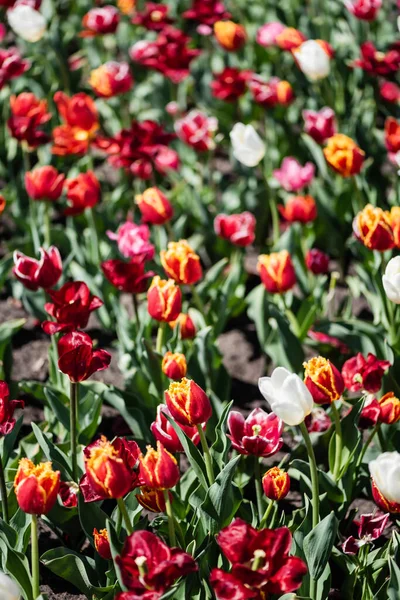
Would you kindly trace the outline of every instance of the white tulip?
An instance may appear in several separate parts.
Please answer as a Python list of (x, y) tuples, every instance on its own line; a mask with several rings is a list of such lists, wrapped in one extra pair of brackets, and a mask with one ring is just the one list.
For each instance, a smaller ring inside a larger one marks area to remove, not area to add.
[(7, 12), (8, 21), (10, 26), (16, 34), (26, 41), (31, 42), (37, 42), (42, 38), (46, 30), (46, 21), (42, 14), (29, 5), (24, 5), (20, 4), (9, 10)]
[(295, 57), (301, 70), (309, 80), (315, 81), (327, 77), (330, 71), (330, 58), (326, 52), (316, 40), (308, 40), (300, 45), (294, 52)]
[(0, 596), (1, 600), (20, 600), (21, 594), (19, 589), (15, 582), (6, 575), (0, 571)]
[(400, 453), (396, 452), (385, 452), (369, 463), (369, 469), (373, 480), (380, 493), (389, 502), (400, 503)]
[(272, 411), (288, 425), (291, 426), (299, 425), (312, 411), (314, 402), (311, 394), (305, 384), (299, 376), (290, 372), (286, 369), (282, 367), (278, 367), (273, 372), (271, 377), (264, 377), (260, 378), (258, 383), (260, 391), (264, 397), (269, 403)]
[(385, 272), (382, 278), (382, 281), (385, 292), (388, 299), (396, 304), (400, 304), (400, 256), (396, 256), (389, 261), (386, 267)]
[(230, 137), (233, 149), (233, 155), (238, 161), (248, 167), (255, 167), (264, 157), (266, 149), (264, 143), (252, 125), (246, 125), (242, 123), (236, 123), (230, 133)]

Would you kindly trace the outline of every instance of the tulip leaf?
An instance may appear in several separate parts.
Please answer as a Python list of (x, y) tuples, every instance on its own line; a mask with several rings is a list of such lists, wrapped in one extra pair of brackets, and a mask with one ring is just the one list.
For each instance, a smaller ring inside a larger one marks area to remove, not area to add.
[(12, 549), (5, 541), (1, 535), (0, 537), (0, 546), (3, 569), (6, 573), (12, 576), (19, 586), (23, 594), (24, 600), (33, 600), (33, 594), (29, 564), (27, 557), (23, 554)]
[(323, 179), (327, 179), (328, 175), (327, 165), (321, 147), (316, 143), (312, 137), (304, 133), (301, 134), (301, 138), (304, 143), (311, 154), (318, 167), (318, 170)]
[(310, 531), (304, 539), (303, 548), (307, 563), (310, 575), (313, 579), (317, 580), (322, 576), (327, 564), (337, 535), (338, 525), (338, 520), (332, 511), (328, 516), (323, 519), (320, 523)]
[(120, 569), (115, 559), (121, 554), (122, 544), (119, 539), (117, 534), (113, 523), (111, 520), (107, 520), (106, 525), (106, 529), (107, 529), (111, 552), (116, 573), (118, 581), (120, 586), (123, 591), (127, 591), (123, 583), (121, 575)]
[(63, 479), (68, 481), (73, 479), (70, 465), (66, 455), (56, 446), (49, 439), (40, 429), (35, 423), (31, 424), (33, 432), (39, 445), (47, 459), (53, 463), (53, 468), (60, 470)]
[[(361, 442), (361, 435), (357, 426), (359, 418), (364, 402), (364, 398), (361, 398), (353, 407), (349, 414), (341, 420), (342, 436), (342, 441), (343, 445), (341, 455), (341, 461), (339, 477), (343, 477), (358, 449)], [(329, 446), (329, 464), (332, 472), (332, 466), (334, 462), (336, 440), (336, 436), (332, 435)]]
[(44, 553), (41, 557), (41, 562), (51, 571), (60, 577), (71, 583), (89, 598), (92, 596), (92, 590), (96, 587), (92, 582), (97, 580), (95, 561), (91, 558), (79, 554), (67, 548), (61, 547), (60, 548), (52, 549)]
[(12, 431), (7, 435), (3, 437), (2, 448), (2, 452), (1, 452), (3, 467), (6, 467), (11, 454), (14, 448), (15, 443), (22, 425), (23, 423), (23, 415), (21, 415), (16, 422)]
[(151, 441), (149, 430), (149, 426), (146, 420), (146, 411), (145, 409), (138, 400), (137, 396), (123, 392), (112, 386), (109, 386), (102, 394), (103, 400), (119, 411), (119, 412), (124, 419), (131, 430), (135, 439), (143, 439), (146, 441)]
[(233, 401), (230, 401), (225, 407), (222, 412), (216, 427), (216, 438), (212, 446), (213, 455), (220, 468), (222, 468), (226, 462), (226, 458), (229, 446), (229, 439), (226, 435), (226, 425), (229, 414)]
[(388, 600), (398, 600), (400, 596), (400, 569), (398, 565), (394, 559), (390, 557), (389, 561), (390, 577), (387, 590), (387, 594)]
[(95, 527), (98, 530), (106, 528), (106, 522), (108, 517), (106, 513), (102, 510), (97, 502), (86, 503), (80, 493), (78, 496), (78, 509), (80, 522), (83, 530), (93, 546), (93, 531)]
[(48, 403), (56, 415), (58, 422), (59, 420), (68, 432), (70, 428), (70, 422), (69, 399), (65, 395), (60, 392), (47, 387), (43, 390)]

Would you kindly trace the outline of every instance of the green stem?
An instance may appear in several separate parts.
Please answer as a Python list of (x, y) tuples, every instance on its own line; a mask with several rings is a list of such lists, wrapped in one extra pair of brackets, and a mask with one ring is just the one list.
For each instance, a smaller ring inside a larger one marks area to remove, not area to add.
[(163, 490), (163, 492), (168, 520), (169, 538), (170, 543), (171, 547), (176, 547), (176, 539), (174, 522), (174, 518), (172, 510), (172, 507), (169, 495), (168, 490)]
[(335, 402), (332, 402), (331, 406), (332, 414), (334, 420), (335, 428), (335, 458), (334, 465), (333, 474), (335, 481), (338, 481), (340, 473), (341, 466), (342, 444), (342, 430), (341, 426), (340, 415)]
[(386, 445), (383, 436), (381, 428), (379, 426), (377, 433), (378, 433), (378, 437), (382, 452), (384, 452), (386, 451), (385, 447)]
[(358, 468), (362, 463), (364, 457), (368, 448), (374, 437), (379, 430), (381, 424), (377, 423), (365, 443), (358, 459), (356, 467)]
[(263, 517), (262, 518), (260, 524), (260, 529), (264, 528), (266, 525), (271, 512), (274, 506), (274, 502), (273, 500), (269, 500), (269, 503)]
[(123, 497), (119, 498), (117, 498), (117, 504), (120, 512), (123, 518), (128, 534), (132, 534), (133, 533), (133, 529), (127, 510)]
[(29, 214), (31, 233), (35, 254), (38, 254), (40, 246), (40, 240), (37, 226), (36, 209), (34, 202), (30, 197), (29, 200)]
[(138, 310), (138, 303), (137, 294), (133, 294), (133, 305), (134, 309), (135, 319), (137, 330), (139, 330), (140, 326), (140, 322)]
[(91, 232), (91, 251), (92, 261), (95, 265), (99, 265), (100, 261), (99, 243), (98, 236), (93, 210), (92, 208), (88, 208), (86, 211), (88, 224)]
[(79, 384), (71, 381), (70, 384), (70, 447), (71, 451), (72, 471), (74, 481), (77, 481), (78, 477), (77, 460), (77, 416), (78, 398)]
[(215, 481), (214, 473), (212, 464), (212, 460), (210, 452), (206, 438), (203, 430), (201, 425), (197, 423), (197, 429), (200, 437), (200, 441), (203, 449), (205, 462), (207, 474), (210, 485), (212, 485)]
[(257, 508), (260, 522), (262, 521), (264, 512), (263, 507), (263, 494), (261, 477), (259, 457), (255, 455), (254, 460), (254, 470), (255, 486), (256, 494)]
[(46, 201), (44, 203), (44, 245), (46, 249), (50, 249), (49, 248), (51, 244), (51, 234), (50, 211), (50, 202)]
[(195, 286), (193, 284), (191, 287), (192, 294), (192, 298), (194, 303), (203, 316), (206, 314), (204, 304), (199, 295)]
[(55, 363), (55, 371), (56, 381), (57, 387), (60, 383), (60, 373), (58, 367), (58, 350), (57, 345), (56, 334), (53, 335), (49, 337), (51, 337), (51, 344), (52, 352)]
[(6, 486), (3, 466), (1, 457), (0, 459), (0, 488), (2, 507), (2, 516), (4, 521), (8, 524), (9, 522), (8, 507), (7, 490)]
[(275, 198), (269, 188), (268, 193), (268, 200), (271, 218), (272, 220), (272, 235), (273, 247), (277, 244), (280, 235), (279, 222), (279, 216), (276, 202)]
[(166, 322), (161, 321), (159, 325), (157, 336), (156, 345), (156, 352), (160, 354), (162, 353), (162, 349), (164, 344), (165, 331), (166, 327)]
[(36, 514), (32, 514), (31, 529), (31, 561), (32, 583), (33, 598), (35, 600), (40, 596), (39, 575), (39, 560), (38, 537), (38, 518)]

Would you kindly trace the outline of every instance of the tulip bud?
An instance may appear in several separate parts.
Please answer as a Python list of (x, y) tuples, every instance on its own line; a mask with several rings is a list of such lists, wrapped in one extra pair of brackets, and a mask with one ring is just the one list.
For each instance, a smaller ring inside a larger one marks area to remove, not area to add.
[(217, 21), (214, 25), (214, 34), (217, 41), (221, 47), (228, 51), (233, 51), (237, 50), (243, 46), (246, 40), (246, 32), (243, 26), (235, 23), (232, 21)]
[(300, 69), (309, 80), (316, 81), (324, 78), (328, 76), (330, 72), (330, 57), (323, 46), (316, 40), (307, 40), (298, 47), (293, 50), (293, 54)]
[(14, 32), (24, 40), (33, 43), (39, 41), (43, 36), (46, 31), (46, 20), (40, 12), (28, 4), (18, 4), (7, 11), (7, 16), (10, 27)]
[(165, 223), (171, 219), (173, 215), (173, 209), (170, 203), (164, 194), (156, 187), (152, 187), (147, 189), (141, 194), (136, 196), (135, 201), (141, 213), (143, 221), (156, 225), (160, 225)]
[(326, 274), (328, 272), (330, 259), (328, 255), (320, 250), (315, 248), (308, 250), (305, 259), (306, 266), (309, 271), (316, 275), (322, 274)]
[(2, 600), (21, 600), (21, 590), (13, 580), (2, 572), (0, 572), (0, 596)]
[(374, 500), (379, 507), (386, 512), (400, 514), (400, 454), (397, 452), (385, 452), (369, 463), (369, 468), (372, 479), (372, 492)]
[(148, 309), (150, 316), (158, 321), (164, 321), (168, 322), (175, 321), (178, 317), (180, 313), (182, 305), (182, 294), (180, 289), (172, 279), (166, 280), (161, 280), (160, 276), (155, 276), (147, 293)]
[(26, 457), (20, 460), (16, 476), (14, 482), (15, 493), (19, 507), (25, 513), (38, 515), (47, 514), (53, 507), (57, 499), (60, 485), (60, 471), (53, 471), (50, 462), (35, 464)]
[[(166, 416), (172, 417), (168, 406), (164, 405), (158, 405), (156, 420), (151, 424), (150, 429), (156, 440), (161, 442), (170, 453), (184, 452), (183, 448), (177, 434)], [(200, 439), (199, 433), (196, 426), (187, 426), (177, 423), (177, 424), (183, 431), (188, 438), (196, 445), (199, 443)], [(202, 428), (205, 429), (207, 423), (202, 423)]]
[(351, 138), (345, 135), (337, 133), (327, 140), (327, 145), (323, 151), (327, 163), (337, 172), (344, 177), (349, 177), (360, 172), (364, 161), (365, 153)]
[(198, 425), (207, 422), (212, 414), (212, 410), (210, 401), (208, 397), (201, 387), (196, 384), (193, 380), (183, 378), (181, 382), (172, 382), (165, 394), (166, 403), (172, 415), (180, 424), (189, 426)]
[[(147, 510), (151, 512), (158, 513), (162, 513), (166, 512), (166, 507), (165, 502), (164, 495), (162, 490), (154, 489), (144, 486), (140, 486), (138, 495), (136, 493), (136, 498), (140, 505)], [(173, 502), (173, 498), (172, 493), (168, 492), (171, 504)]]
[(276, 39), (279, 34), (283, 32), (287, 28), (281, 23), (277, 21), (271, 22), (265, 24), (258, 29), (256, 35), (256, 42), (260, 45), (265, 48), (276, 45)]
[(392, 302), (396, 304), (400, 304), (400, 256), (397, 256), (391, 259), (390, 259), (386, 266), (385, 272), (382, 278), (383, 285), (387, 298)]
[(19, 251), (15, 251), (13, 256), (14, 262), (13, 275), (28, 289), (34, 291), (40, 288), (47, 290), (55, 285), (58, 281), (62, 274), (62, 262), (60, 254), (58, 250), (55, 246), (51, 246), (47, 251), (40, 247), (39, 251), (41, 256), (40, 260), (35, 259), (26, 256)]
[(246, 125), (242, 123), (236, 123), (230, 133), (230, 138), (234, 156), (239, 162), (248, 167), (254, 167), (258, 165), (265, 155), (266, 148), (264, 143), (252, 125)]
[(194, 323), (189, 314), (184, 313), (180, 313), (176, 320), (169, 322), (170, 327), (174, 329), (179, 326), (180, 328), (180, 333), (181, 339), (193, 339), (196, 334), (196, 328)]
[(261, 280), (268, 292), (273, 293), (283, 293), (291, 289), (296, 284), (296, 276), (292, 262), (289, 253), (285, 250), (277, 253), (272, 253), (268, 255), (259, 255), (258, 260), (257, 269), (260, 275)]
[(53, 166), (44, 166), (25, 173), (25, 185), (27, 193), (32, 199), (37, 200), (56, 201), (61, 195), (65, 178), (65, 176), (57, 171)]
[(111, 560), (112, 558), (109, 539), (107, 529), (103, 529), (99, 531), (94, 527), (93, 533), (94, 543), (96, 550), (101, 557), (106, 560)]
[(6, 207), (6, 200), (4, 196), (0, 194), (0, 215), (2, 214)]
[(383, 423), (389, 424), (393, 424), (400, 421), (400, 399), (395, 396), (394, 392), (387, 392), (379, 401), (380, 410), (379, 421)]
[(340, 398), (344, 390), (344, 384), (343, 377), (334, 365), (328, 360), (320, 356), (311, 359), (307, 362), (303, 363), (305, 370), (305, 383), (312, 395), (314, 400), (318, 404), (322, 404), (331, 403)]
[(165, 375), (169, 378), (175, 380), (181, 379), (186, 376), (187, 368), (186, 359), (184, 354), (178, 353), (173, 353), (169, 351), (163, 356), (162, 366), (162, 370)]
[(278, 501), (284, 498), (290, 490), (290, 476), (284, 471), (277, 467), (273, 467), (265, 473), (262, 479), (263, 490), (266, 497), (274, 501)]
[(146, 486), (152, 489), (163, 490), (173, 488), (179, 480), (180, 474), (177, 462), (174, 456), (165, 449), (161, 442), (157, 441), (157, 450), (147, 445), (147, 451), (145, 456), (140, 455), (140, 478)]
[(199, 281), (202, 276), (202, 269), (200, 261), (200, 257), (196, 254), (186, 240), (180, 240), (179, 242), (168, 242), (168, 249), (160, 252), (161, 263), (167, 275), (178, 283), (192, 285)]
[(382, 5), (382, 0), (345, 0), (344, 3), (349, 12), (355, 16), (358, 19), (366, 21), (373, 21), (376, 17), (378, 12)]
[(259, 379), (258, 384), (260, 391), (264, 397), (269, 403), (273, 412), (285, 423), (290, 426), (298, 425), (303, 422), (313, 409), (313, 399), (311, 394), (302, 380), (295, 374), (290, 373), (288, 370), (282, 367), (278, 367), (273, 372), (271, 377), (263, 377)]

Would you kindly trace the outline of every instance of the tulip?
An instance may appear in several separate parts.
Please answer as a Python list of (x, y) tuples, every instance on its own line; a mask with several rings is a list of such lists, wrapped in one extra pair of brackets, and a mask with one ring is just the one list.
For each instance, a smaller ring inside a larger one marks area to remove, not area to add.
[(5, 209), (6, 205), (6, 200), (3, 195), (0, 194), (0, 215), (2, 214)]
[(88, 83), (99, 97), (105, 98), (109, 98), (128, 92), (133, 86), (134, 81), (129, 69), (129, 65), (125, 62), (110, 61), (91, 71)]
[(39, 127), (45, 123), (51, 118), (51, 114), (47, 110), (48, 108), (47, 101), (38, 99), (33, 93), (24, 92), (17, 96), (13, 95), (10, 98), (10, 105), (11, 115), (7, 123), (12, 136), (21, 142), (25, 142), (29, 147), (34, 148), (49, 141), (49, 136), (42, 131)]
[(304, 196), (293, 196), (288, 199), (284, 207), (278, 205), (279, 212), (284, 219), (290, 223), (297, 222), (304, 224), (314, 221), (317, 217), (317, 206), (313, 197), (309, 195)]
[(99, 127), (98, 116), (98, 112), (94, 101), (87, 95), (83, 93), (78, 93), (69, 98), (65, 93), (58, 91), (54, 96), (54, 100), (61, 118), (64, 123), (53, 130), (53, 134), (54, 144), (52, 148), (53, 154), (64, 156), (72, 154), (85, 154), (88, 150), (95, 137), (95, 135)]
[(309, 337), (315, 340), (320, 344), (331, 346), (338, 349), (343, 354), (348, 354), (351, 352), (349, 347), (345, 344), (338, 338), (334, 336), (329, 335), (320, 331), (316, 331), (311, 328), (308, 332)]
[(13, 256), (14, 262), (13, 275), (28, 289), (34, 291), (40, 288), (47, 290), (55, 285), (62, 275), (62, 260), (59, 251), (55, 246), (51, 246), (47, 251), (42, 248), (39, 249), (40, 253), (40, 260), (35, 259), (26, 256), (19, 251), (15, 251)]
[(11, 48), (7, 49), (0, 49), (0, 90), (12, 79), (18, 77), (30, 68), (30, 64), (28, 60), (23, 60), (16, 48)]
[(105, 276), (109, 282), (119, 290), (127, 293), (134, 294), (141, 293), (146, 291), (149, 278), (152, 278), (154, 274), (152, 271), (144, 272), (145, 264), (141, 257), (131, 258), (131, 261), (127, 263), (118, 259), (110, 259), (102, 263), (101, 267)]
[(44, 307), (46, 311), (56, 322), (50, 321), (45, 321), (42, 325), (45, 332), (50, 335), (63, 331), (64, 332), (86, 327), (91, 312), (100, 308), (103, 304), (100, 298), (92, 295), (86, 283), (78, 281), (79, 282), (68, 282), (62, 286), (59, 290), (48, 290), (48, 293), (53, 303), (46, 303)]
[(239, 162), (248, 167), (254, 167), (258, 165), (265, 155), (266, 148), (264, 143), (252, 125), (245, 125), (242, 123), (236, 123), (230, 133), (230, 137), (234, 156)]
[(330, 257), (327, 254), (315, 248), (314, 248), (307, 251), (305, 259), (306, 266), (309, 271), (316, 275), (328, 273)]
[[(157, 490), (152, 489), (142, 485), (139, 489), (139, 493), (136, 494), (136, 498), (140, 505), (147, 510), (151, 512), (158, 513), (162, 513), (166, 511), (166, 508), (163, 491)], [(172, 504), (173, 499), (172, 495), (169, 491), (170, 501)]]
[[(394, 240), (393, 231), (391, 225), (390, 215), (379, 207), (375, 207), (368, 203), (361, 212), (357, 214), (353, 222), (353, 231), (358, 240), (362, 242), (365, 246), (371, 250), (377, 250), (383, 252), (394, 247)], [(394, 262), (389, 269), (389, 264), (393, 261), (389, 261), (386, 271), (388, 276), (392, 268), (395, 264)]]
[(241, 48), (246, 41), (247, 35), (243, 26), (228, 20), (229, 21), (218, 21), (214, 23), (214, 34), (217, 41), (222, 48), (228, 51), (235, 51)]
[(269, 403), (272, 411), (285, 423), (290, 426), (298, 425), (303, 422), (306, 416), (310, 414), (313, 408), (313, 397), (304, 382), (296, 375), (291, 373), (283, 367), (278, 367), (273, 372), (271, 377), (264, 377), (260, 378), (258, 383), (260, 391), (264, 397)]
[(150, 231), (148, 225), (138, 225), (130, 221), (127, 221), (118, 228), (117, 234), (107, 230), (107, 236), (111, 239), (117, 241), (118, 249), (123, 256), (127, 258), (133, 258), (142, 257), (143, 260), (151, 260), (154, 256), (154, 247), (150, 242)]
[(196, 334), (196, 328), (189, 314), (180, 313), (177, 318), (177, 319), (169, 322), (170, 327), (174, 329), (179, 326), (180, 331), (180, 335), (181, 339), (193, 339)]
[(253, 243), (255, 238), (255, 232), (256, 220), (253, 214), (247, 211), (242, 213), (229, 215), (223, 214), (218, 214), (214, 221), (214, 228), (215, 232), (218, 236), (231, 242), (231, 243), (240, 247), (245, 247)]
[(218, 127), (218, 120), (214, 117), (207, 117), (205, 114), (198, 110), (192, 110), (182, 118), (177, 120), (175, 123), (175, 130), (178, 136), (184, 143), (198, 151), (203, 152), (215, 149), (214, 134)]
[(63, 505), (67, 508), (72, 508), (78, 506), (78, 500), (79, 486), (74, 482), (65, 482), (61, 481), (60, 483), (59, 496)]
[(38, 515), (47, 514), (52, 508), (56, 502), (60, 484), (60, 475), (59, 471), (53, 472), (50, 462), (42, 463), (35, 465), (32, 461), (27, 458), (21, 458), (14, 481), (14, 488), (16, 497), (18, 504), (22, 511), (29, 514)]
[[(173, 417), (167, 405), (158, 405), (156, 420), (151, 424), (150, 429), (156, 440), (161, 442), (170, 453), (185, 452), (174, 429), (166, 417), (166, 415)], [(196, 426), (187, 426), (177, 423), (179, 427), (183, 430), (186, 436), (196, 445), (200, 442), (200, 437)], [(206, 423), (202, 423), (201, 425), (203, 429), (205, 429)]]
[(192, 5), (190, 9), (185, 11), (182, 15), (184, 19), (193, 20), (205, 25), (213, 25), (216, 21), (230, 18), (231, 14), (227, 11), (225, 9), (224, 3), (219, 0), (192, 0)]
[(305, 123), (304, 126), (304, 131), (318, 143), (321, 144), (336, 134), (336, 127), (335, 112), (330, 107), (325, 107), (318, 111), (308, 110), (303, 110), (302, 115)]
[(381, 388), (383, 376), (385, 372), (391, 365), (390, 361), (376, 359), (378, 358), (370, 352), (366, 358), (359, 352), (355, 357), (348, 359), (344, 364), (342, 368), (342, 374), (345, 385), (349, 390), (354, 392), (362, 390), (372, 393), (377, 392)]
[(281, 436), (283, 431), (283, 423), (279, 417), (272, 413), (268, 414), (260, 408), (255, 408), (246, 419), (240, 412), (234, 411), (230, 411), (228, 419), (228, 428), (230, 433), (226, 436), (231, 440), (233, 448), (241, 454), (266, 457), (275, 454), (281, 448), (283, 441)]
[(64, 335), (58, 342), (58, 351), (59, 357), (58, 366), (61, 372), (67, 375), (72, 383), (76, 383), (86, 380), (94, 373), (108, 368), (111, 360), (111, 355), (104, 350), (93, 350), (93, 342), (89, 335), (83, 332), (78, 331), (74, 331)]
[(345, 554), (354, 555), (358, 553), (359, 549), (365, 545), (370, 543), (381, 536), (386, 527), (389, 516), (389, 514), (378, 515), (372, 514), (363, 514), (359, 521), (354, 521), (353, 523), (358, 526), (358, 539), (351, 536), (345, 540), (345, 541), (342, 545), (342, 549)]
[(337, 133), (327, 140), (327, 145), (323, 151), (327, 163), (337, 172), (344, 177), (349, 177), (358, 174), (361, 170), (365, 155), (364, 151), (360, 149), (352, 139), (345, 135)]
[(345, 0), (344, 4), (351, 14), (353, 14), (357, 18), (361, 20), (369, 21), (373, 21), (376, 17), (378, 12), (382, 5), (382, 0)]
[(299, 67), (309, 80), (314, 81), (326, 78), (330, 72), (330, 57), (323, 46), (316, 40), (307, 40), (293, 50), (293, 54)]
[(293, 89), (289, 82), (281, 80), (276, 77), (273, 77), (266, 81), (259, 76), (253, 75), (249, 81), (249, 89), (253, 97), (255, 102), (266, 108), (274, 107), (278, 105), (285, 106), (289, 105), (293, 101), (294, 97)]
[(320, 433), (328, 430), (331, 426), (332, 422), (330, 418), (327, 414), (324, 409), (318, 407), (313, 409), (311, 413), (306, 417), (305, 422), (307, 429), (309, 433), (315, 432), (316, 433)]
[[(359, 417), (358, 426), (360, 430), (368, 429), (376, 425), (380, 419), (381, 411), (379, 403), (375, 397), (370, 393), (366, 398), (362, 409)], [(364, 444), (365, 452), (366, 450), (366, 444)], [(362, 460), (359, 460), (361, 465)]]
[(3, 600), (21, 600), (21, 593), (20, 589), (14, 581), (9, 577), (3, 573), (0, 572), (0, 595)]
[(135, 197), (135, 201), (141, 213), (143, 221), (156, 225), (160, 225), (170, 221), (173, 215), (173, 208), (165, 195), (156, 187), (152, 187), (146, 189), (143, 193)]
[(366, 42), (361, 45), (361, 58), (354, 61), (354, 66), (361, 68), (371, 75), (379, 75), (385, 77), (389, 75), (397, 73), (400, 57), (400, 51), (395, 45), (386, 53), (377, 50), (372, 42)]
[(282, 162), (280, 169), (276, 169), (272, 172), (274, 176), (285, 190), (289, 192), (296, 192), (309, 185), (313, 180), (315, 169), (314, 165), (310, 162), (306, 163), (303, 167), (294, 157), (285, 157)]
[(387, 392), (379, 401), (379, 407), (380, 411), (379, 416), (379, 422), (387, 424), (392, 424), (397, 423), (400, 419), (400, 399), (392, 392)]
[(75, 178), (66, 180), (67, 198), (71, 205), (63, 212), (67, 215), (78, 215), (84, 212), (88, 208), (92, 208), (99, 202), (101, 190), (99, 182), (93, 171), (88, 171), (85, 173), (81, 173)]
[(187, 370), (187, 365), (185, 355), (180, 353), (173, 353), (169, 351), (164, 355), (162, 362), (162, 370), (165, 375), (169, 378), (174, 380), (178, 380), (183, 378), (186, 374)]
[(394, 244), (396, 248), (400, 248), (400, 207), (392, 207), (389, 214), (390, 224), (393, 232)]
[(94, 543), (96, 550), (101, 557), (105, 560), (111, 560), (112, 558), (110, 544), (107, 529), (102, 529), (99, 531), (94, 527), (93, 533)]
[(182, 304), (182, 294), (180, 288), (176, 286), (175, 282), (171, 279), (167, 280), (161, 280), (160, 276), (155, 276), (147, 293), (148, 307), (148, 311), (151, 317), (158, 321), (165, 322), (175, 321), (178, 317), (180, 313)]
[(267, 498), (274, 501), (278, 501), (286, 497), (290, 490), (290, 476), (284, 471), (277, 467), (273, 467), (265, 473), (262, 479), (263, 490)]
[(7, 16), (10, 27), (16, 34), (24, 40), (33, 43), (38, 41), (42, 38), (46, 31), (47, 22), (43, 15), (37, 10), (28, 4), (18, 4), (7, 11)]
[(369, 463), (369, 468), (372, 479), (372, 492), (374, 500), (379, 507), (386, 512), (400, 514), (400, 454), (397, 452), (385, 452)]
[(208, 421), (212, 414), (212, 410), (209, 398), (203, 390), (192, 380), (183, 377), (182, 382), (172, 382), (165, 394), (166, 403), (170, 411), (173, 418), (183, 425), (188, 426), (200, 425)]
[(256, 42), (260, 45), (266, 48), (272, 46), (276, 45), (276, 40), (277, 36), (285, 30), (285, 26), (279, 22), (269, 22), (262, 26), (257, 30), (256, 37)]
[(27, 171), (25, 174), (25, 185), (28, 196), (34, 200), (56, 201), (61, 196), (65, 178), (63, 174), (58, 172), (54, 167), (50, 166), (37, 167), (32, 171)]
[(380, 94), (383, 99), (388, 102), (393, 103), (398, 103), (400, 100), (400, 88), (397, 84), (388, 81), (384, 81), (380, 86)]
[(257, 271), (259, 272), (262, 282), (269, 293), (283, 293), (291, 289), (296, 284), (296, 277), (293, 265), (289, 253), (285, 250), (277, 253), (272, 253), (268, 255), (260, 255), (258, 258)]
[(312, 396), (315, 403), (320, 404), (332, 403), (340, 398), (344, 390), (344, 384), (343, 377), (335, 366), (328, 360), (320, 356), (311, 359), (307, 362), (303, 363), (305, 370), (305, 383)]
[(120, 19), (118, 10), (113, 5), (107, 5), (102, 7), (97, 7), (90, 10), (83, 16), (82, 23), (84, 30), (80, 34), (81, 37), (90, 37), (107, 34), (115, 33), (117, 29)]
[(202, 269), (199, 256), (194, 251), (186, 240), (180, 240), (179, 242), (168, 242), (168, 249), (160, 252), (161, 263), (167, 275), (177, 283), (182, 284), (192, 285), (198, 282), (202, 276)]
[(389, 260), (386, 267), (384, 275), (382, 277), (382, 282), (386, 296), (392, 302), (396, 304), (400, 304), (400, 256), (397, 256)]
[(14, 428), (16, 421), (13, 417), (15, 410), (19, 408), (24, 408), (24, 401), (20, 400), (9, 400), (9, 389), (7, 383), (4, 381), (0, 381), (0, 436), (4, 436), (9, 434)]
[(276, 37), (276, 43), (281, 50), (292, 51), (299, 47), (306, 41), (306, 37), (298, 30), (294, 28), (290, 27), (285, 27)]
[(400, 122), (392, 117), (388, 117), (385, 122), (385, 145), (389, 153), (389, 156), (393, 156), (395, 154), (400, 151)]
[(179, 468), (176, 460), (173, 455), (166, 450), (161, 442), (157, 440), (157, 450), (148, 445), (146, 455), (140, 455), (140, 479), (148, 488), (159, 490), (166, 490), (174, 487), (179, 480), (180, 476)]
[(131, 22), (136, 25), (140, 25), (150, 31), (162, 31), (166, 25), (173, 23), (174, 20), (169, 17), (168, 15), (170, 8), (166, 5), (153, 2), (146, 2), (144, 8), (143, 12), (138, 12), (137, 11)]
[(218, 74), (214, 73), (214, 78), (211, 84), (211, 91), (213, 96), (218, 99), (228, 102), (234, 102), (245, 93), (248, 80), (250, 76), (250, 71), (240, 71), (236, 68), (228, 67)]

